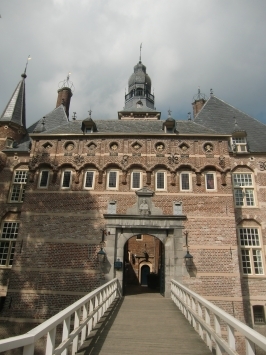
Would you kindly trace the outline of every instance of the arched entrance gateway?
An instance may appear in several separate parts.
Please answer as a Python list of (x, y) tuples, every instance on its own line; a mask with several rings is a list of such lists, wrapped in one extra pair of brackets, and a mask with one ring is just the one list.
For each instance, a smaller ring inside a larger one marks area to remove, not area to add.
[(165, 263), (164, 256), (164, 245), (159, 239), (151, 235), (145, 234), (138, 234), (131, 237), (125, 244), (124, 251), (123, 288), (124, 294), (132, 293), (144, 292), (145, 288), (149, 291), (164, 293), (164, 267)]
[[(187, 219), (183, 214), (178, 201), (174, 202), (172, 208), (173, 213), (164, 215), (161, 208), (155, 206), (152, 200), (154, 192), (145, 187), (136, 192), (137, 198), (137, 202), (131, 207), (127, 209), (126, 214), (116, 214), (115, 200), (110, 202), (110, 207), (107, 214), (104, 214), (106, 225), (106, 231), (105, 250), (107, 257), (107, 264), (105, 268), (105, 275), (107, 279), (118, 278), (121, 288), (125, 294), (129, 284), (136, 283), (140, 285), (146, 283), (152, 283), (151, 278), (156, 283), (155, 279), (157, 278), (158, 282), (155, 287), (159, 286), (159, 290), (165, 297), (170, 297), (170, 283), (171, 279), (181, 280), (184, 255), (183, 246), (184, 244), (182, 231), (183, 227), (183, 220)], [(133, 243), (139, 243), (140, 249), (133, 249)], [(151, 251), (152, 247), (156, 249)]]

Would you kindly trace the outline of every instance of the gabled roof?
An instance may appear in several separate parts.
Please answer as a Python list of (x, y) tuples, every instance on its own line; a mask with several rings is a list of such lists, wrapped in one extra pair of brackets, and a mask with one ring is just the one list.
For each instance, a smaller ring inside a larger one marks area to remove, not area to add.
[(216, 131), (223, 134), (232, 134), (235, 129), (235, 120), (237, 123), (241, 129), (241, 130), (246, 131), (247, 135), (248, 150), (251, 152), (266, 152), (266, 125), (262, 123), (212, 95), (205, 104), (202, 109), (195, 118), (193, 121)]
[(47, 132), (52, 130), (56, 128), (61, 129), (59, 128), (69, 122), (63, 105), (60, 105), (52, 111), (39, 120), (31, 126), (28, 129), (28, 133), (38, 133)]
[(22, 74), (22, 78), (18, 84), (5, 109), (0, 118), (0, 122), (11, 123), (13, 123), (18, 125), (24, 128), (26, 128), (26, 122), (25, 101), (25, 82), (26, 74)]
[[(100, 134), (131, 134), (140, 134), (142, 133), (147, 135), (150, 134), (165, 134), (162, 128), (163, 121), (158, 120), (119, 120), (94, 120), (97, 128), (97, 132), (91, 133), (90, 136), (96, 136)], [(31, 133), (46, 134), (52, 135), (63, 134), (83, 134), (81, 127), (82, 127), (82, 120), (77, 120), (75, 121), (68, 121), (63, 124), (50, 128), (46, 122), (45, 125), (45, 131), (41, 131), (31, 130)], [(217, 132), (192, 121), (181, 121), (176, 121), (176, 129), (179, 134), (206, 134), (217, 135)], [(45, 119), (47, 123), (48, 121), (47, 115)], [(40, 126), (41, 119), (38, 124)]]

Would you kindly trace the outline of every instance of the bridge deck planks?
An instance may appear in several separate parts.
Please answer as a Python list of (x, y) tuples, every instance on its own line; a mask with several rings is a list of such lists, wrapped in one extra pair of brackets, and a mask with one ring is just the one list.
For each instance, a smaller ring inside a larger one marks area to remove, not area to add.
[(86, 341), (83, 347), (78, 353), (80, 355), (110, 355), (145, 354), (154, 355), (158, 354), (163, 355), (173, 354), (184, 355), (190, 354), (197, 355), (207, 355), (211, 353), (207, 346), (171, 300), (163, 297), (157, 293), (143, 293), (141, 294), (131, 295), (127, 296), (116, 302), (103, 318), (97, 327)]

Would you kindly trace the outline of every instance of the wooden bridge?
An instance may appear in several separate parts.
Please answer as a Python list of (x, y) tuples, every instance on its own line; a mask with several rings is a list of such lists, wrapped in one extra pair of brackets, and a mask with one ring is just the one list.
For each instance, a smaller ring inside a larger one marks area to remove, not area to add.
[[(127, 293), (126, 297), (122, 297), (119, 281), (115, 278), (82, 298), (25, 334), (0, 340), (0, 353), (8, 354), (39, 355), (76, 355), (111, 355), (142, 354), (149, 355), (164, 354), (197, 355), (210, 354), (212, 350), (217, 355), (227, 354), (232, 355), (253, 355), (266, 352), (266, 338), (213, 304), (175, 280), (171, 280), (171, 299), (166, 299), (157, 293), (145, 292), (141, 288)], [(241, 340), (237, 345), (236, 337)]]
[(158, 293), (135, 293), (124, 297), (115, 302), (112, 306), (101, 319), (96, 328), (85, 342), (77, 354), (82, 355), (117, 355), (136, 354), (141, 355), (154, 354), (166, 355), (181, 354), (206, 355), (211, 353), (208, 347), (176, 306), (171, 299), (167, 299), (163, 297)]

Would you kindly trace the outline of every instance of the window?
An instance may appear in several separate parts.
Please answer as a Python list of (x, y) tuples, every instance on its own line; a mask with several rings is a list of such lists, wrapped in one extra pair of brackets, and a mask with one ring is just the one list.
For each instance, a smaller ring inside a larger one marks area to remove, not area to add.
[(118, 172), (116, 171), (109, 171), (108, 175), (107, 188), (110, 189), (117, 189), (117, 176)]
[(14, 140), (11, 138), (7, 138), (6, 141), (6, 148), (13, 148), (13, 146)]
[(262, 253), (258, 228), (254, 228), (239, 228), (238, 232), (240, 241), (241, 251), (242, 265), (243, 273), (248, 275), (249, 274), (260, 275), (264, 274), (263, 268)]
[(84, 184), (84, 188), (87, 189), (93, 189), (94, 187), (94, 180), (95, 172), (93, 171), (86, 171), (85, 173)]
[(63, 171), (61, 184), (61, 188), (65, 189), (69, 189), (71, 186), (71, 179), (72, 171), (70, 170), (67, 170)]
[(234, 195), (235, 199), (235, 204), (237, 207), (244, 206), (244, 207), (249, 206), (255, 206), (254, 189), (252, 174), (250, 173), (234, 173), (233, 176)]
[(40, 172), (39, 183), (39, 188), (46, 188), (48, 187), (49, 175), (49, 170), (43, 170)]
[(156, 175), (156, 190), (163, 190), (167, 189), (165, 187), (165, 172), (157, 172)]
[(253, 306), (253, 312), (254, 320), (254, 324), (263, 324), (265, 323), (264, 310), (264, 306), (260, 305), (257, 305)]
[(131, 177), (131, 189), (140, 189), (142, 186), (142, 176), (141, 172), (134, 172), (136, 171), (132, 172)]
[(231, 141), (232, 150), (235, 152), (241, 153), (242, 152), (247, 152), (247, 146), (246, 137), (233, 137), (232, 136)]
[(209, 172), (205, 174), (205, 180), (206, 190), (215, 190), (216, 188), (216, 180), (215, 173), (209, 173)]
[(140, 234), (139, 233), (136, 237), (136, 241), (142, 241), (143, 240), (143, 236)]
[(10, 192), (10, 202), (23, 202), (24, 198), (25, 190), (27, 179), (28, 171), (26, 170), (17, 170), (14, 172), (13, 179), (13, 180)]
[(182, 172), (180, 175), (180, 190), (183, 191), (191, 191), (192, 184), (191, 183), (191, 174), (187, 172)]
[(16, 239), (17, 239), (19, 223), (17, 222), (4, 222), (2, 227), (2, 231), (0, 241), (0, 266), (5, 266), (7, 267), (12, 265), (13, 261)]

